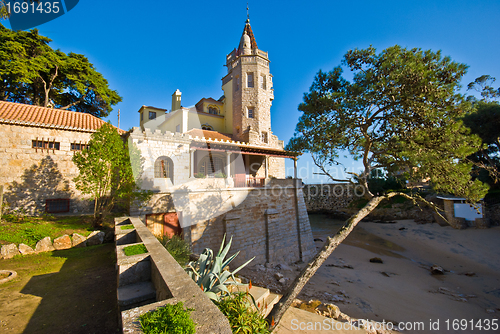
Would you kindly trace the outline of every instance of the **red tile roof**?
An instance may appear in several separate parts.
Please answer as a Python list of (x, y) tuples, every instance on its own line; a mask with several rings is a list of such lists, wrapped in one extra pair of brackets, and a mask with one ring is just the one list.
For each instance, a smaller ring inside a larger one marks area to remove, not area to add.
[(202, 138), (207, 138), (221, 140), (227, 140), (232, 141), (231, 135), (225, 134), (215, 131), (206, 130), (198, 129), (192, 129), (186, 132), (186, 134), (190, 134), (193, 138), (197, 136), (197, 137)]
[[(76, 131), (87, 132), (95, 132), (106, 122), (92, 115), (84, 113), (43, 107), (23, 104), (3, 101), (0, 101), (0, 123), (14, 124), (21, 125), (39, 127), (53, 128)], [(120, 134), (125, 133), (124, 130), (118, 129)]]

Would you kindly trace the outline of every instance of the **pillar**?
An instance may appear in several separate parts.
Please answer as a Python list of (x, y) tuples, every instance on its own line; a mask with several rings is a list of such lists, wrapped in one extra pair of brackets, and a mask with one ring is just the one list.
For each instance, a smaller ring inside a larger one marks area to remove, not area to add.
[(191, 149), (190, 152), (190, 177), (193, 178), (195, 173), (195, 161), (194, 157), (195, 158), (194, 154), (196, 150), (195, 149)]

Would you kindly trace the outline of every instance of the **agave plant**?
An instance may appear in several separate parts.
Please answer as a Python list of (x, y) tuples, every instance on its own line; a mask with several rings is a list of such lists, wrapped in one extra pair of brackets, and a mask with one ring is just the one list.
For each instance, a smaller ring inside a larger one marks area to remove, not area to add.
[[(239, 253), (239, 251), (232, 255), (232, 256), (225, 260), (226, 256), (229, 251), (232, 241), (232, 237), (226, 246), (224, 246), (226, 235), (224, 235), (218, 254), (214, 257), (213, 251), (206, 247), (196, 262), (189, 262), (185, 270), (188, 274), (200, 287), (211, 300), (219, 301), (221, 296), (229, 295), (229, 290), (227, 289), (227, 285), (239, 285), (241, 284), (236, 282), (234, 275), (256, 257), (251, 259), (233, 271), (231, 272), (225, 268), (230, 264)], [(233, 281), (227, 281), (231, 277)]]

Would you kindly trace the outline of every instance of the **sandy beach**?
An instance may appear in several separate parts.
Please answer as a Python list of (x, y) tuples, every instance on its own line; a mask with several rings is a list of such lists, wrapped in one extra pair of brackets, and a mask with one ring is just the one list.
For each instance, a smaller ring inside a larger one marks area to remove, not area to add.
[[(383, 223), (361, 222), (343, 244), (339, 246), (306, 286), (299, 297), (306, 300), (316, 299), (338, 305), (343, 312), (354, 318), (412, 324), (413, 330), (421, 321), (425, 326), (417, 332), (434, 332), (459, 333), (477, 331), (478, 320), (500, 318), (500, 227), (458, 230), (433, 224), (418, 224), (411, 220), (401, 220), (394, 223)], [(343, 222), (333, 220), (324, 215), (310, 215), (316, 245), (321, 248), (326, 235), (335, 231)], [(435, 264), (445, 269), (445, 275), (431, 275), (429, 268)], [(457, 330), (453, 330), (454, 319), (466, 319), (467, 324)], [(371, 263), (370, 258), (379, 257), (384, 263)], [(432, 321), (434, 330), (430, 329)], [(436, 324), (439, 320), (439, 331)]]
[[(490, 333), (500, 333), (500, 323), (495, 331), (492, 319), (500, 319), (500, 226), (487, 229), (472, 229), (458, 230), (433, 224), (419, 224), (411, 220), (401, 220), (391, 223), (361, 222), (344, 242), (333, 253), (304, 288), (299, 296), (303, 301), (316, 300), (337, 305), (342, 312), (353, 318), (380, 321), (390, 321), (406, 329), (401, 332), (416, 333), (464, 333), (479, 332), (479, 326), (485, 327), (490, 324)], [(256, 285), (266, 286), (273, 290), (284, 291), (273, 277), (278, 271), (291, 281), (298, 272), (294, 271), (257, 266), (245, 272), (245, 276), (252, 278)], [(344, 222), (330, 218), (326, 215), (312, 214), (310, 220), (317, 249), (321, 248), (327, 236), (335, 233)], [(444, 269), (444, 275), (431, 275), (430, 267), (436, 264)], [(369, 262), (374, 257), (380, 258), (383, 263)]]

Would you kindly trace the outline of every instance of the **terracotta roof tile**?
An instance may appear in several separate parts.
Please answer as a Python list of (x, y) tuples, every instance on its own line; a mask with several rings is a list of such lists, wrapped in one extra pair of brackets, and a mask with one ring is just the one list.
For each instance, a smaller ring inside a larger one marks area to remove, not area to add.
[[(84, 113), (65, 110), (55, 109), (3, 101), (0, 101), (0, 123), (17, 124), (22, 125), (39, 127), (58, 128), (76, 131), (89, 132), (94, 132), (101, 127), (104, 121), (92, 115)], [(118, 129), (120, 134), (125, 133), (124, 130)]]
[(208, 138), (220, 140), (227, 140), (231, 141), (232, 140), (231, 135), (227, 134), (219, 133), (221, 132), (207, 130), (197, 129), (192, 129), (186, 132), (186, 133), (192, 136), (193, 138), (197, 136), (197, 137), (202, 138)]

